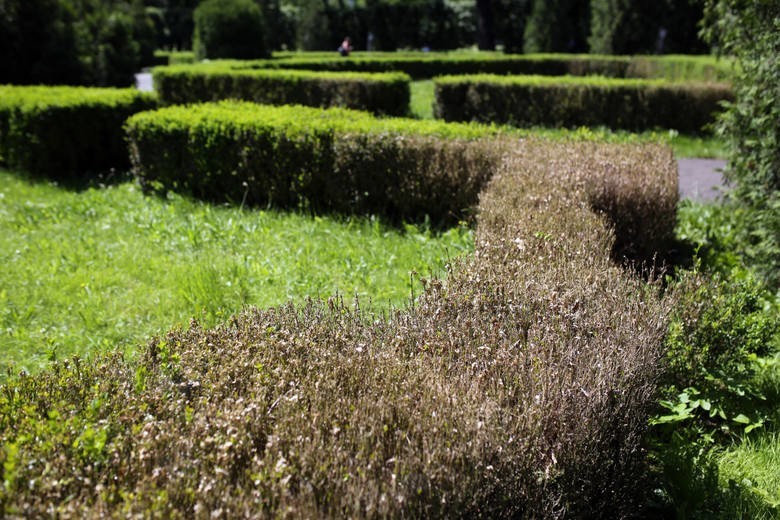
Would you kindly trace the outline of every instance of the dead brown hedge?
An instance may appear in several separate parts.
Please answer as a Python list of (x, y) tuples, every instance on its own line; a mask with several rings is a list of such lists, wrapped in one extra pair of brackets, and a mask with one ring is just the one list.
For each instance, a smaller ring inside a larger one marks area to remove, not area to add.
[[(670, 302), (660, 298), (656, 287), (632, 276), (609, 260), (614, 246), (613, 224), (634, 193), (676, 199), (673, 163), (664, 148), (529, 141), (514, 143), (480, 200), (475, 255), (456, 264), (446, 280), (428, 280), (424, 294), (411, 307), (378, 317), (336, 298), (296, 307), (246, 311), (216, 329), (204, 330), (195, 325), (153, 341), (136, 362), (105, 356), (94, 362), (68, 361), (43, 374), (13, 379), (0, 390), (1, 459), (3, 468), (2, 507), (7, 516), (228, 518), (247, 517), (383, 517), (616, 518), (637, 516), (645, 484), (641, 441), (653, 396)], [(647, 237), (638, 233), (629, 242), (644, 243)], [(603, 203), (609, 193), (622, 202)], [(593, 210), (604, 205), (612, 216)]]

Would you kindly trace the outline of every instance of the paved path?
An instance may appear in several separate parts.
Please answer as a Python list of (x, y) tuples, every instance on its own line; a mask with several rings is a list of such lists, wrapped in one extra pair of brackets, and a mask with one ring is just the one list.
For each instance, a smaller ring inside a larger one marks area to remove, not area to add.
[(703, 201), (713, 200), (722, 195), (724, 186), (722, 171), (726, 165), (726, 161), (711, 159), (704, 159), (684, 158), (678, 160), (679, 182), (680, 197)]
[(142, 91), (153, 91), (152, 74), (147, 72), (142, 72), (135, 75), (136, 83), (136, 87)]
[[(723, 184), (721, 172), (725, 165), (725, 161), (708, 159), (690, 159), (686, 158), (678, 160), (679, 173), (680, 177), (679, 183), (680, 197), (698, 200), (714, 200), (720, 195)], [(143, 72), (135, 75), (137, 89), (144, 91), (153, 91), (152, 73)]]

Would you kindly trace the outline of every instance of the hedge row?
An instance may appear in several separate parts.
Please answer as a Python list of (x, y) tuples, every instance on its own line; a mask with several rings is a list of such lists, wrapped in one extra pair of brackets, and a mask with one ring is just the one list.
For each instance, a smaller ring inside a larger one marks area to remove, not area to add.
[(538, 75), (600, 75), (619, 78), (656, 78), (679, 81), (728, 81), (732, 74), (734, 64), (729, 60), (706, 56), (621, 56), (554, 54), (509, 55), (498, 53), (406, 53), (356, 52), (347, 59), (337, 56), (335, 52), (324, 56), (320, 53), (314, 53), (310, 56), (306, 53), (277, 54), (275, 59), (244, 62), (244, 67), (298, 69), (324, 71), (403, 72), (416, 79), (423, 79), (443, 75), (488, 74)]
[(149, 65), (160, 66), (186, 64), (190, 64), (196, 62), (194, 52), (190, 51), (172, 51), (158, 50), (154, 52), (154, 62)]
[(169, 104), (179, 104), (227, 99), (238, 99), (269, 104), (297, 104), (323, 107), (338, 106), (369, 111), (377, 114), (402, 116), (408, 113), (410, 96), (408, 75), (397, 73), (367, 74), (277, 70), (236, 70), (229, 64), (233, 62), (185, 66), (159, 67), (153, 71), (155, 87), (163, 102)]
[(457, 221), (466, 209), (475, 205), (478, 194), (499, 155), (475, 154), (472, 144), (477, 138), (498, 135), (498, 130), (483, 127), (392, 119), (375, 119), (366, 113), (342, 109), (323, 110), (298, 106), (266, 106), (243, 102), (226, 101), (221, 103), (170, 107), (132, 117), (126, 126), (135, 173), (145, 186), (186, 191), (194, 196), (212, 200), (283, 207), (307, 207), (319, 212), (379, 214), (394, 220), (422, 220), (426, 215), (437, 223)]
[(450, 76), (435, 78), (435, 116), (448, 121), (472, 121), (510, 124), (518, 126), (549, 126), (554, 127), (603, 126), (640, 131), (659, 127), (674, 129), (687, 133), (700, 133), (713, 122), (722, 102), (733, 100), (733, 94), (730, 85), (707, 83), (673, 83), (660, 80), (633, 80), (592, 77), (563, 77), (479, 75), (475, 76)]
[[(340, 109), (321, 110), (297, 106), (269, 107), (242, 102), (226, 101), (221, 103), (170, 107), (133, 116), (126, 125), (135, 175), (146, 188), (179, 191), (212, 201), (311, 209), (316, 212), (378, 214), (396, 222), (429, 219), (436, 225), (451, 224), (468, 217), (468, 211), (476, 205), (480, 191), (496, 171), (506, 151), (518, 147), (519, 139), (496, 127), (398, 119), (377, 119), (366, 113)], [(616, 257), (647, 258), (667, 245), (675, 223), (675, 206), (653, 207), (654, 194), (646, 204), (636, 205), (636, 197), (619, 197), (609, 190), (603, 193), (591, 192), (591, 203), (612, 218), (617, 234)], [(638, 250), (631, 245), (638, 234), (646, 236)]]
[(58, 179), (69, 179), (128, 166), (128, 156), (122, 126), (126, 119), (134, 113), (157, 108), (158, 104), (154, 95), (130, 89), (110, 89), (75, 87), (0, 86), (0, 160), (12, 168)]
[[(321, 518), (634, 518), (654, 486), (648, 481), (642, 441), (654, 401), (671, 301), (658, 297), (658, 290), (609, 262), (614, 236), (598, 207), (666, 208), (673, 216), (677, 193), (675, 162), (669, 150), (654, 146), (640, 147), (523, 140), (508, 148), (480, 200), (474, 257), (456, 263), (447, 281), (431, 280), (413, 306), (381, 316), (346, 307), (339, 298), (265, 310), (248, 310), (212, 331), (193, 325), (154, 340), (134, 362), (116, 355), (61, 363), (46, 373), (11, 379), (0, 395), (0, 461), (4, 469), (0, 503), (8, 516), (216, 518), (272, 517)], [(641, 230), (627, 237), (638, 246), (654, 239)], [(493, 162), (493, 148), (487, 147), (482, 162)]]

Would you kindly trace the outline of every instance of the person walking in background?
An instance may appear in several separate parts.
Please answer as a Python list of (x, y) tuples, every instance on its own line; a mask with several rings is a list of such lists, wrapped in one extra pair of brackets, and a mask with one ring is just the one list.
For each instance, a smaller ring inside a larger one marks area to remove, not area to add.
[(346, 36), (337, 50), (341, 56), (348, 56), (352, 50), (351, 42), (350, 37)]

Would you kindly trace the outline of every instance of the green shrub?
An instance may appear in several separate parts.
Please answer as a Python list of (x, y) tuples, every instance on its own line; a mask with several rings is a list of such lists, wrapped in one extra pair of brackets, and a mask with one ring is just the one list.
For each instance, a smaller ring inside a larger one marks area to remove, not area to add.
[[(496, 139), (503, 131), (494, 127), (396, 119), (376, 119), (365, 113), (340, 109), (320, 110), (302, 107), (274, 107), (232, 102), (169, 108), (139, 114), (128, 120), (127, 131), (135, 173), (145, 187), (180, 190), (210, 200), (306, 208), (318, 211), (381, 214), (395, 221), (429, 219), (435, 224), (456, 222), (467, 216), (484, 184), (498, 168), (502, 151), (515, 145), (513, 140)], [(675, 221), (676, 177), (659, 182), (626, 182), (605, 177), (602, 182), (590, 185), (588, 201), (593, 209), (607, 217), (617, 234), (613, 256), (645, 260), (669, 245)], [(665, 167), (674, 168), (673, 156), (669, 153)]]
[[(40, 375), (11, 378), (0, 393), (0, 461), (3, 469), (2, 504), (7, 514), (32, 517), (54, 512), (63, 516), (196, 516), (217, 511), (226, 516), (363, 517), (473, 517), (584, 518), (634, 516), (647, 489), (641, 441), (654, 395), (669, 302), (660, 299), (657, 289), (610, 263), (613, 235), (606, 220), (591, 209), (591, 191), (606, 183), (642, 193), (653, 187), (664, 197), (676, 199), (675, 170), (669, 151), (657, 146), (620, 146), (577, 142), (555, 143), (530, 139), (512, 143), (480, 201), (474, 258), (455, 264), (447, 281), (425, 280), (426, 290), (410, 307), (380, 316), (346, 306), (339, 298), (266, 310), (249, 310), (210, 331), (193, 325), (152, 341), (135, 362), (112, 356), (67, 361)], [(430, 126), (429, 135), (466, 131)]]
[(663, 79), (675, 81), (731, 82), (738, 69), (733, 59), (725, 57), (678, 55), (668, 55), (664, 56), (632, 56), (625, 72), (625, 77), (630, 78)]
[(408, 114), (410, 93), (408, 76), (398, 73), (371, 74), (361, 73), (340, 73), (274, 70), (256, 70), (234, 69), (229, 63), (188, 66), (162, 67), (154, 68), (154, 83), (162, 102), (169, 104), (180, 104), (228, 99), (238, 99), (268, 104), (297, 104), (322, 107), (337, 106), (369, 111), (379, 114), (402, 116)]
[(195, 62), (195, 53), (191, 51), (172, 51), (158, 50), (154, 52), (154, 65), (157, 66), (177, 65), (184, 64), (190, 64)]
[[(183, 190), (199, 197), (284, 207), (309, 207), (318, 211), (377, 213), (395, 220), (420, 220), (427, 215), (436, 223), (457, 221), (476, 201), (476, 197), (498, 158), (482, 157), (471, 149), (474, 138), (497, 135), (497, 129), (373, 118), (366, 113), (337, 109), (324, 111), (303, 107), (273, 107), (230, 101), (185, 107), (172, 107), (132, 117), (126, 126), (136, 175), (144, 185)], [(441, 143), (435, 139), (441, 136), (457, 138)]]
[(249, 59), (267, 57), (270, 53), (266, 39), (266, 29), (263, 14), (258, 4), (251, 0), (203, 0), (194, 11), (194, 51), (198, 60), (224, 58)]
[(706, 126), (711, 124), (721, 102), (732, 98), (728, 85), (699, 83), (672, 83), (659, 80), (630, 80), (624, 79), (528, 76), (481, 76), (448, 76), (435, 79), (435, 116), (450, 121), (471, 121), (512, 124), (519, 126), (551, 126), (555, 127), (606, 126), (617, 129), (644, 130), (658, 127), (675, 129), (687, 133), (701, 133)]
[(492, 74), (537, 75), (599, 75), (621, 78), (660, 78), (674, 80), (709, 81), (728, 81), (733, 73), (731, 60), (709, 56), (624, 56), (569, 54), (542, 54), (508, 55), (484, 52), (477, 53), (369, 53), (353, 52), (348, 60), (339, 58), (332, 53), (276, 53), (275, 59), (240, 63), (235, 66), (257, 68), (277, 68), (331, 71), (385, 72), (391, 71), (404, 72), (416, 79), (426, 79), (443, 75)]
[(122, 130), (123, 123), (132, 114), (157, 107), (156, 97), (130, 89), (104, 89), (80, 87), (24, 87), (0, 86), (0, 160), (13, 168), (58, 179), (71, 179), (116, 168), (127, 168), (128, 160)]
[(780, 6), (774, 1), (739, 2), (732, 0), (706, 1), (706, 35), (722, 52), (733, 55), (739, 66), (735, 79), (735, 101), (728, 105), (719, 123), (718, 131), (727, 141), (729, 148), (729, 165), (725, 173), (726, 178), (735, 185), (734, 197), (750, 210), (747, 229), (742, 238), (746, 248), (741, 252), (755, 268), (760, 270), (765, 282), (776, 291), (780, 286), (780, 103), (780, 63), (777, 58), (780, 53)]

